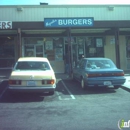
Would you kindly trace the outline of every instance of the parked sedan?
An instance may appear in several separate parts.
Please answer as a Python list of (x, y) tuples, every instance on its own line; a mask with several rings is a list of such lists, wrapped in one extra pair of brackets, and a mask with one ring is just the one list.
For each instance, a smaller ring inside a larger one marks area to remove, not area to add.
[(51, 95), (53, 95), (56, 87), (56, 78), (53, 70), (47, 58), (29, 57), (19, 58), (15, 65), (9, 78), (9, 88), (8, 86), (9, 91), (16, 92), (38, 92), (42, 93), (43, 92), (47, 92)]
[(97, 87), (102, 86), (114, 86), (115, 89), (118, 89), (121, 85), (125, 83), (124, 71), (122, 69), (118, 69), (114, 63), (113, 62), (113, 61), (107, 58), (84, 58), (80, 60), (78, 64), (73, 70), (73, 78), (80, 82), (82, 88), (85, 88), (86, 86), (90, 87), (97, 86)]

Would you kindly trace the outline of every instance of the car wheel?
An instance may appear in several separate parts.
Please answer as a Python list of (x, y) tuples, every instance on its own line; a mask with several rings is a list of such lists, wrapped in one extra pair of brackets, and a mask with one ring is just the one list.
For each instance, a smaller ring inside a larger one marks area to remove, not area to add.
[(115, 88), (113, 89), (117, 89), (121, 86), (117, 85), (113, 87)]
[(85, 89), (85, 83), (83, 79), (84, 78), (81, 78), (81, 82), (80, 85), (81, 83), (81, 88), (84, 89)]
[(54, 91), (50, 91), (49, 94), (50, 95), (54, 95)]

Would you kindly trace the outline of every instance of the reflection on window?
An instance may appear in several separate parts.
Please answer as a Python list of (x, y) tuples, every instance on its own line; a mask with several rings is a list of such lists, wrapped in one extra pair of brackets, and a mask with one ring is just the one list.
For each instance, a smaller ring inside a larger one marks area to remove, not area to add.
[(86, 37), (86, 48), (85, 46), (86, 50), (85, 48), (86, 52), (86, 57), (104, 57), (104, 43), (103, 38), (93, 37)]
[(11, 67), (12, 68), (15, 62), (15, 58), (14, 60), (15, 56), (14, 43), (14, 38), (12, 37), (0, 37), (0, 68), (9, 67)]
[(50, 70), (50, 67), (48, 63), (46, 62), (18, 62), (17, 64), (16, 62), (15, 70)]
[(86, 68), (93, 69), (107, 69), (116, 68), (115, 64), (110, 60), (89, 60), (87, 63), (87, 64)]
[(126, 54), (127, 58), (130, 58), (130, 37), (125, 38), (127, 39), (126, 48)]

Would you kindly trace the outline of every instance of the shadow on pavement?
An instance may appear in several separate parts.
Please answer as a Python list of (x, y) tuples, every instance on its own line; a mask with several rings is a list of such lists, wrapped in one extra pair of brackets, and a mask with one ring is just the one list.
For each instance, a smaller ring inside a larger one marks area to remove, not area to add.
[(44, 100), (44, 96), (46, 96), (42, 94), (30, 93), (17, 93), (15, 94), (11, 93), (7, 90), (1, 98), (0, 101), (2, 103), (15, 103), (30, 102), (39, 102)]
[[(103, 94), (116, 93), (116, 90), (112, 88), (102, 87), (94, 87), (83, 89), (80, 87), (80, 83), (76, 81), (70, 80), (69, 80), (63, 79), (65, 80), (60, 80), (57, 84), (56, 92), (57, 91), (63, 93), (65, 95), (69, 95), (68, 89), (73, 95), (80, 95), (95, 94)], [(67, 90), (66, 88), (67, 86)], [(63, 85), (64, 84), (66, 85)]]
[(130, 88), (124, 87), (126, 86), (122, 86), (119, 88), (121, 88), (129, 92), (130, 92)]

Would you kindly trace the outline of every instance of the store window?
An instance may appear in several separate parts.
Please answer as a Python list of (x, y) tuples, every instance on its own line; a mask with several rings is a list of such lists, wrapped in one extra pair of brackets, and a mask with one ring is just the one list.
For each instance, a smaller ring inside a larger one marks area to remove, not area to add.
[(0, 68), (12, 67), (14, 65), (15, 61), (15, 49), (14, 38), (12, 37), (0, 37)]
[(23, 49), (24, 47), (23, 56), (28, 57), (43, 57), (44, 55), (44, 50), (43, 52), (44, 48), (43, 49), (44, 45), (44, 39), (42, 38), (24, 38), (24, 45)]
[(63, 38), (53, 38), (53, 41), (55, 53), (55, 60), (61, 60), (59, 61), (63, 60), (63, 59), (64, 45), (63, 47), (64, 43), (63, 45), (64, 41)]
[[(64, 45), (64, 58), (65, 62), (68, 61), (70, 62), (71, 59), (72, 65), (74, 67), (78, 60), (78, 46), (76, 45), (78, 45), (76, 41), (76, 37), (70, 37), (72, 38), (68, 37), (65, 37), (64, 40), (65, 44)], [(70, 56), (67, 58), (65, 58), (69, 55), (72, 55)]]
[(23, 55), (26, 57), (47, 57), (48, 59), (48, 60), (52, 61), (59, 60), (57, 61), (62, 60), (63, 60), (63, 38), (59, 38), (55, 37), (56, 38), (49, 37), (46, 37), (42, 38), (24, 38), (24, 44)]
[(127, 69), (130, 69), (130, 36), (127, 36), (126, 39), (126, 51), (127, 63)]
[(85, 56), (85, 37), (77, 37), (78, 49), (78, 59), (80, 59)]
[(85, 46), (86, 50), (86, 57), (104, 57), (104, 43), (103, 38), (97, 37), (86, 37), (86, 48)]
[(126, 57), (129, 58), (130, 58), (130, 36), (126, 37)]

